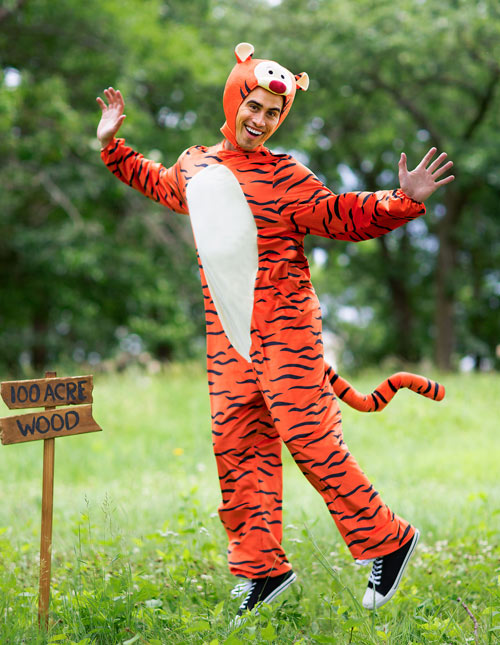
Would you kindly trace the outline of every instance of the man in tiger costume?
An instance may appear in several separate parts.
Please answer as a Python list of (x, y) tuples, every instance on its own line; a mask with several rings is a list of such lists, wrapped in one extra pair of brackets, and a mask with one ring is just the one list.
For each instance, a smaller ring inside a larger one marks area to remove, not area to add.
[[(214, 448), (222, 494), (219, 515), (229, 538), (228, 559), (230, 572), (247, 580), (234, 588), (233, 594), (245, 596), (236, 616), (276, 597), (297, 578), (282, 547), (282, 475), (281, 446), (284, 442), (303, 474), (322, 496), (350, 552), (359, 563), (374, 562), (362, 605), (371, 610), (380, 607), (393, 596), (419, 537), (418, 530), (387, 507), (351, 455), (342, 437), (341, 415), (335, 392), (342, 398), (350, 388), (338, 389), (339, 378), (324, 361), (320, 310), (302, 245), (306, 233), (356, 242), (380, 236), (425, 213), (424, 200), (453, 176), (438, 180), (453, 164), (431, 149), (414, 171), (408, 172), (404, 153), (399, 161), (399, 190), (333, 194), (311, 171), (287, 154), (275, 154), (262, 145), (279, 127), (290, 110), (297, 88), (308, 89), (308, 74), (295, 75), (274, 61), (252, 59), (254, 46), (241, 42), (235, 49), (237, 62), (227, 80), (223, 101), (226, 121), (221, 129), (225, 140), (213, 146), (194, 146), (183, 152), (175, 164), (168, 168), (143, 157), (115, 137), (125, 117), (122, 95), (111, 87), (104, 91), (107, 102), (97, 99), (103, 113), (97, 130), (103, 162), (119, 179), (176, 212), (189, 214), (199, 255), (206, 314), (208, 372)], [(390, 379), (369, 397), (366, 409), (375, 409), (403, 385), (435, 398), (443, 397), (442, 389), (421, 377), (403, 376), (402, 380)]]

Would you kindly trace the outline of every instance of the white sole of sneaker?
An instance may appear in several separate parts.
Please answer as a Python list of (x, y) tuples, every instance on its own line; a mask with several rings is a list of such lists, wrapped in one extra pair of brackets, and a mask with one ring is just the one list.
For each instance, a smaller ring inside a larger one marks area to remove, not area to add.
[(399, 586), (400, 582), (409, 560), (415, 549), (419, 541), (420, 533), (418, 529), (415, 529), (415, 533), (410, 547), (401, 567), (398, 575), (393, 585), (387, 594), (384, 596), (380, 594), (373, 589), (367, 589), (363, 598), (362, 604), (365, 609), (374, 610), (379, 608), (389, 601), (396, 592)]

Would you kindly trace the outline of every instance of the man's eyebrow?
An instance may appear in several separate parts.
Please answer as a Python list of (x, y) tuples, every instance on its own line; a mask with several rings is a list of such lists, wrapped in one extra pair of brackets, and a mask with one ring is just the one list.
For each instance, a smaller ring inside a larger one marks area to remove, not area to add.
[[(248, 103), (252, 103), (256, 105), (261, 108), (264, 107), (263, 104), (262, 104), (256, 100), (252, 99), (251, 98), (248, 102)], [(278, 107), (271, 107), (267, 109), (269, 110), (267, 111), (274, 111), (281, 112), (281, 109)]]

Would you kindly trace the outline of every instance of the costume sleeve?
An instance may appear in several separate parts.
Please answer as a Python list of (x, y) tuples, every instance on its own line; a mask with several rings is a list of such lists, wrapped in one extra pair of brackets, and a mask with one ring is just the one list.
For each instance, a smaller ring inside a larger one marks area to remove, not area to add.
[(101, 158), (110, 171), (123, 182), (139, 191), (149, 198), (162, 204), (175, 212), (187, 214), (188, 210), (183, 194), (182, 187), (181, 159), (183, 154), (172, 167), (168, 168), (159, 163), (149, 160), (126, 145), (124, 139), (118, 138), (111, 141), (101, 152)]
[(278, 163), (274, 177), (274, 188), (280, 187), (277, 207), (282, 217), (289, 220), (292, 227), (297, 233), (312, 234), (335, 239), (354, 241), (361, 241), (381, 236), (417, 217), (425, 213), (425, 204), (409, 199), (401, 189), (372, 192), (349, 192), (336, 195), (330, 190), (307, 168), (289, 156)]

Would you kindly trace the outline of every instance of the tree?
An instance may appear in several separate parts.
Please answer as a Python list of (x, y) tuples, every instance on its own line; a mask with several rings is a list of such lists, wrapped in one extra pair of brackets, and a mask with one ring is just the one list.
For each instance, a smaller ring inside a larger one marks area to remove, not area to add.
[[(162, 2), (99, 2), (92, 0), (85, 3), (17, 2), (0, 14), (4, 29), (0, 35), (1, 63), (5, 79), (0, 91), (0, 179), (3, 193), (0, 226), (0, 269), (4, 278), (0, 283), (1, 357), (11, 372), (17, 370), (20, 355), (38, 371), (49, 361), (59, 361), (75, 355), (86, 358), (110, 355), (118, 346), (117, 330), (128, 329), (128, 334), (141, 334), (141, 347), (164, 359), (189, 354), (193, 337), (202, 334), (202, 305), (194, 250), (187, 221), (165, 218), (165, 212), (117, 183), (100, 163), (95, 131), (99, 111), (94, 100), (97, 93), (112, 82), (128, 90), (128, 131), (137, 146), (147, 153), (164, 155), (172, 160), (190, 143), (191, 129), (201, 136), (206, 129), (202, 118), (198, 123), (196, 108), (208, 65), (194, 28), (165, 15)], [(195, 59), (186, 53), (186, 44), (199, 53)]]

